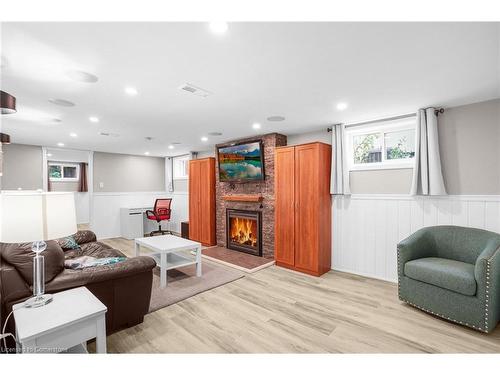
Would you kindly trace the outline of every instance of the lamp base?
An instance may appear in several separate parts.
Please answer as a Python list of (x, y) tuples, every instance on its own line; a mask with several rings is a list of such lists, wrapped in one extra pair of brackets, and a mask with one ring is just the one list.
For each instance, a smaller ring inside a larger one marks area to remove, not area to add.
[(24, 306), (24, 307), (29, 308), (34, 308), (43, 306), (49, 303), (53, 300), (53, 296), (50, 294), (42, 294), (44, 295), (35, 296), (25, 301)]

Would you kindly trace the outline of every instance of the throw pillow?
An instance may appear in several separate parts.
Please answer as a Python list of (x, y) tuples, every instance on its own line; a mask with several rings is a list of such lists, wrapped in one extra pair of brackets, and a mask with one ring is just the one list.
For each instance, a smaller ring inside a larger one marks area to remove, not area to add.
[(73, 236), (69, 236), (58, 240), (57, 241), (63, 250), (72, 249), (80, 249), (80, 245), (78, 244)]

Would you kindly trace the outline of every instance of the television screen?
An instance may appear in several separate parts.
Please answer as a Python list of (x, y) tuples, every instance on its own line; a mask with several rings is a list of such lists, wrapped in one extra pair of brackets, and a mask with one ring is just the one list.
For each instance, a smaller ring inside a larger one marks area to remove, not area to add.
[(261, 141), (255, 141), (228, 146), (220, 147), (218, 149), (219, 173), (219, 181), (241, 181), (264, 180), (264, 171), (263, 148)]

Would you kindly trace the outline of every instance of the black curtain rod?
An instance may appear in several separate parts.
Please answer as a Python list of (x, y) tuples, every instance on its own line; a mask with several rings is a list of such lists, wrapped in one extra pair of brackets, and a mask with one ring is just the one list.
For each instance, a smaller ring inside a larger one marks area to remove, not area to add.
[[(370, 120), (357, 123), (353, 123), (352, 126), (362, 125), (372, 123), (388, 121), (407, 117), (410, 117), (410, 115), (399, 115), (401, 116), (396, 116), (385, 118), (374, 120)], [(434, 112), (437, 117), (440, 114), (444, 113), (444, 108), (439, 108), (434, 110)], [(331, 126), (327, 128), (327, 132), (331, 132), (332, 130), (332, 126)], [(431, 108), (435, 108), (433, 107), (429, 107), (425, 108), (422, 108), (425, 110)], [(345, 125), (349, 127), (349, 124)]]

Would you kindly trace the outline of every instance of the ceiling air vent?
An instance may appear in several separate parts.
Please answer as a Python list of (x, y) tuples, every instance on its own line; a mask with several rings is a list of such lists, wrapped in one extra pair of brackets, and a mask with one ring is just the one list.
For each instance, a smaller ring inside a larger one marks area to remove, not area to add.
[(180, 86), (181, 91), (182, 90), (191, 93), (198, 96), (205, 97), (212, 95), (212, 93), (208, 91), (194, 85), (187, 83)]

